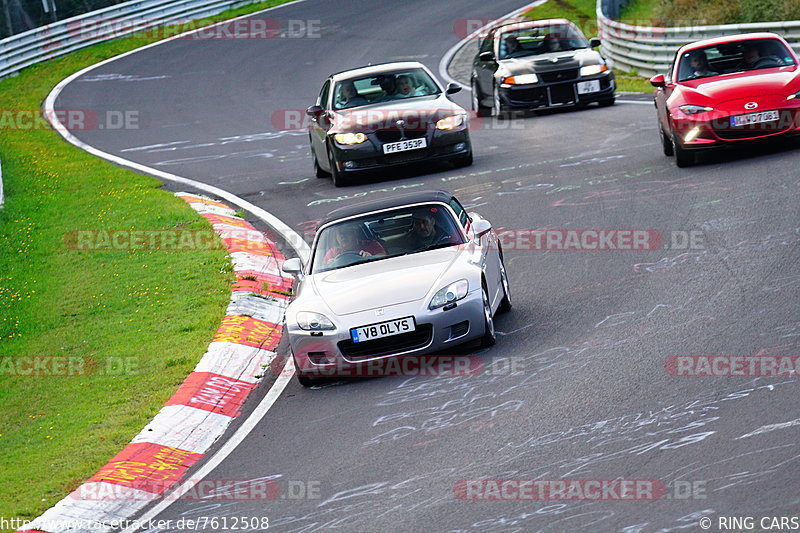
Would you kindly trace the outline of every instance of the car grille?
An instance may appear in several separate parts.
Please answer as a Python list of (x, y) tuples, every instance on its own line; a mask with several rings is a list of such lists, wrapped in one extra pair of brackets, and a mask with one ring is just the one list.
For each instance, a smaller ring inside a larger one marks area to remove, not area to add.
[(364, 360), (377, 357), (401, 353), (425, 347), (431, 342), (433, 329), (432, 324), (418, 324), (416, 331), (369, 341), (354, 343), (351, 339), (340, 341), (338, 346), (343, 355), (348, 359), (352, 361)]
[(407, 129), (401, 130), (396, 128), (376, 130), (375, 134), (378, 140), (382, 143), (386, 143), (397, 142), (406, 139), (415, 139), (425, 137), (428, 128), (421, 128)]
[(551, 104), (562, 104), (575, 103), (576, 99), (575, 86), (571, 83), (566, 84), (559, 84), (548, 87), (548, 90), (550, 94), (550, 100)]
[(562, 82), (563, 81), (573, 80), (577, 78), (579, 70), (577, 69), (570, 69), (568, 70), (563, 70), (547, 72), (543, 72), (538, 75), (541, 80), (546, 83)]
[(510, 97), (514, 102), (527, 103), (533, 103), (543, 105), (547, 105), (547, 100), (546, 89), (539, 87), (534, 88), (517, 89), (510, 93)]
[(405, 152), (401, 152), (393, 154), (385, 155), (383, 158), (383, 164), (398, 164), (417, 161), (424, 159), (428, 156), (428, 149), (417, 149)]
[(729, 140), (742, 140), (764, 136), (783, 132), (792, 127), (793, 121), (793, 114), (791, 110), (781, 110), (778, 121), (763, 123), (747, 126), (734, 127), (729, 125), (729, 119), (726, 117), (724, 124), (714, 123), (714, 131), (720, 139)]

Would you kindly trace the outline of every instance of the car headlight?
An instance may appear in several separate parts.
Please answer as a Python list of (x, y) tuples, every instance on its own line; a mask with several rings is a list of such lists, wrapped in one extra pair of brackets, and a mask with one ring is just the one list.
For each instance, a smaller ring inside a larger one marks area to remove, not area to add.
[(787, 100), (797, 99), (800, 98), (800, 91), (797, 92), (787, 97)]
[(584, 77), (591, 76), (599, 74), (608, 70), (607, 64), (598, 64), (596, 65), (589, 65), (581, 67), (580, 72), (580, 76)]
[(536, 74), (524, 74), (516, 75), (504, 78), (503, 81), (504, 84), (513, 85), (521, 85), (534, 84), (538, 82), (538, 78)]
[(449, 304), (457, 301), (465, 297), (468, 291), (469, 285), (467, 279), (463, 279), (452, 283), (438, 291), (433, 297), (430, 302), (429, 307), (432, 310)]
[(299, 327), (304, 330), (314, 331), (333, 330), (336, 328), (331, 321), (325, 316), (319, 313), (305, 311), (297, 312), (296, 319)]
[(360, 144), (366, 141), (368, 137), (363, 133), (359, 132), (357, 133), (342, 133), (334, 135), (334, 138), (337, 143), (344, 145), (351, 145)]
[(439, 130), (450, 130), (462, 125), (464, 122), (464, 115), (452, 115), (437, 121), (435, 127)]
[(692, 115), (714, 110), (712, 107), (692, 105), (682, 105), (678, 107), (682, 112), (688, 115)]

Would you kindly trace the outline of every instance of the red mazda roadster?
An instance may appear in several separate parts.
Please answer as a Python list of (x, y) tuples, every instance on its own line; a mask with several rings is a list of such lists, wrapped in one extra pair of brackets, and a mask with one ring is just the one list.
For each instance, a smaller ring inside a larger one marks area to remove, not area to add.
[(649, 81), (656, 89), (654, 96), (664, 154), (676, 157), (677, 166), (684, 167), (694, 164), (696, 151), (776, 136), (800, 134), (800, 59), (780, 36), (770, 33), (751, 33), (703, 40), (686, 45), (679, 49), (668, 73), (655, 76)]

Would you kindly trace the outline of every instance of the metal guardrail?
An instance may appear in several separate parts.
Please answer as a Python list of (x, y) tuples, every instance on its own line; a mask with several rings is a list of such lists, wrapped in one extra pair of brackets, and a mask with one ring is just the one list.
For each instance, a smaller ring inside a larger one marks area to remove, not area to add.
[(620, 5), (612, 0), (597, 0), (596, 11), (602, 54), (614, 62), (615, 68), (624, 71), (635, 72), (642, 76), (649, 77), (668, 70), (677, 51), (682, 45), (706, 38), (752, 32), (772, 32), (783, 36), (797, 53), (800, 54), (800, 21), (771, 22), (722, 25), (671, 27), (650, 27), (629, 25), (612, 20), (607, 14), (616, 12), (618, 17)]
[(258, 0), (134, 0), (44, 26), (0, 40), (0, 78), (14, 74), (31, 65), (54, 58), (97, 43), (165, 25), (218, 14), (228, 9), (252, 3)]

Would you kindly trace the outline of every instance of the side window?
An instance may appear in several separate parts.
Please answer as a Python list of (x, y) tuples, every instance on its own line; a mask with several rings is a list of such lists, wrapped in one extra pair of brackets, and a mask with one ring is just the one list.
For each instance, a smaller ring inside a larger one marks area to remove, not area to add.
[(671, 83), (673, 70), (678, 59), (678, 56), (677, 51), (665, 75), (665, 80), (667, 83)]
[(321, 106), (324, 109), (328, 109), (328, 96), (330, 88), (330, 80), (327, 80), (323, 86), (321, 90), (320, 94), (318, 98), (317, 105)]
[(465, 209), (461, 205), (455, 198), (451, 198), (449, 205), (454, 211), (457, 216), (462, 227), (466, 229), (469, 220), (470, 220)]
[(492, 32), (482, 41), (479, 52), (480, 53), (488, 51), (492, 51), (492, 47), (494, 32)]

